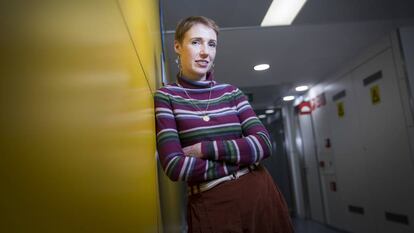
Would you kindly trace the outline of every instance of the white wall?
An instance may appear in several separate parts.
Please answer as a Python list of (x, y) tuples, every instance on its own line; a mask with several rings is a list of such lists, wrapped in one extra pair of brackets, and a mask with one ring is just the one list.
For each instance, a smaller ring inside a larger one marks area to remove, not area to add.
[(295, 212), (297, 216), (304, 219), (306, 215), (305, 210), (305, 206), (303, 192), (304, 194), (302, 177), (299, 154), (296, 146), (295, 145), (296, 132), (294, 129), (297, 127), (294, 120), (293, 109), (291, 105), (286, 105), (282, 107), (282, 113), (283, 119), (286, 135), (286, 148), (289, 161), (290, 169), (292, 177), (291, 182), (292, 180), (292, 185), (294, 196), (295, 208)]
[(414, 104), (413, 96), (414, 94), (414, 27), (402, 27), (404, 28), (400, 28), (400, 36), (403, 52), (403, 53), (405, 60), (406, 69), (409, 82), (409, 84), (411, 95), (412, 107)]
[(305, 195), (307, 195), (305, 203), (307, 206), (309, 215), (308, 217), (316, 221), (323, 223), (326, 221), (325, 216), (324, 209), (324, 205), (322, 197), (322, 193), (320, 181), (320, 173), (318, 167), (319, 165), (316, 151), (316, 147), (313, 134), (314, 132), (312, 120), (312, 116), (310, 115), (300, 115), (298, 116), (300, 131), (301, 129), (301, 139), (306, 138), (306, 140), (302, 140), (302, 153), (301, 157), (303, 157), (304, 185), (306, 189)]
[[(320, 179), (322, 194), (326, 215), (326, 222), (332, 226), (352, 232), (414, 232), (414, 178), (414, 165), (409, 145), (413, 143), (410, 137), (410, 131), (412, 123), (412, 114), (408, 103), (409, 95), (406, 79), (401, 71), (403, 67), (399, 45), (396, 41), (396, 34), (393, 33), (374, 44), (344, 67), (324, 82), (312, 88), (309, 92), (309, 98), (313, 99), (324, 92), (326, 101), (325, 105), (315, 108), (312, 114), (315, 138), (309, 138), (309, 134), (305, 135), (303, 139), (304, 144), (310, 144), (314, 140), (316, 144), (317, 160), (324, 162), (325, 167), (319, 167)], [(386, 220), (386, 212), (407, 217), (409, 225)], [(379, 91), (380, 101), (373, 103), (371, 93), (374, 89)], [(343, 107), (344, 115), (338, 114), (338, 104)], [(331, 185), (334, 181), (337, 185), (337, 191), (332, 190)], [(358, 209), (363, 210), (362, 214), (349, 209)], [(372, 80), (372, 75), (377, 73), (379, 78)], [(301, 123), (302, 131), (309, 130)], [(311, 155), (313, 151), (306, 151), (303, 153)], [(331, 147), (327, 146), (327, 138), (331, 143)], [(304, 150), (312, 150), (308, 145)], [(319, 204), (314, 200), (313, 206)], [(343, 96), (337, 95), (342, 92)]]
[(407, 118), (411, 118), (411, 122), (409, 126), (409, 135), (411, 143), (411, 155), (414, 162), (414, 103), (414, 27), (404, 27), (399, 30), (402, 50), (402, 54), (404, 58), (405, 70), (403, 71), (409, 86), (408, 91), (409, 101), (408, 105), (411, 110), (411, 115), (407, 116)]

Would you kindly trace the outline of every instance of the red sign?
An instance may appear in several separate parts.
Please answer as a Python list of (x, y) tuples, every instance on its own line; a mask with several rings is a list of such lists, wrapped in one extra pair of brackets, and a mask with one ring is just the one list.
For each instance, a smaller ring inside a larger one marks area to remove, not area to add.
[(312, 110), (312, 107), (310, 102), (309, 101), (305, 101), (303, 102), (298, 105), (298, 109), (299, 115), (304, 115), (311, 114)]
[(325, 94), (323, 93), (313, 98), (309, 101), (304, 101), (300, 103), (300, 104), (296, 106), (296, 109), (299, 114), (300, 115), (304, 115), (311, 114), (314, 109), (322, 107), (326, 105), (326, 101)]

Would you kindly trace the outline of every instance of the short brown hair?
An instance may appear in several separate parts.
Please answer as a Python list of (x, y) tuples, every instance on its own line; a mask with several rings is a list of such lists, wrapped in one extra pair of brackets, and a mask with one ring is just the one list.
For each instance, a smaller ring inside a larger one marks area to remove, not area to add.
[(175, 40), (179, 42), (180, 43), (183, 41), (185, 33), (189, 30), (190, 30), (192, 26), (199, 23), (209, 27), (214, 30), (217, 36), (218, 36), (219, 28), (217, 24), (212, 19), (202, 16), (191, 16), (189, 17), (184, 19), (179, 22), (176, 28), (175, 35)]

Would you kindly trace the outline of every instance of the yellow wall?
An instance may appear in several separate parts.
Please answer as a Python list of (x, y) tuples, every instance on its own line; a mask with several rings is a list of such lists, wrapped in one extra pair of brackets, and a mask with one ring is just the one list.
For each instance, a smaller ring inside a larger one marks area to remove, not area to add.
[(161, 53), (159, 26), (158, 2), (150, 0), (130, 1), (101, 0), (96, 1), (27, 1), (23, 4), (13, 3), (1, 7), (6, 13), (6, 33), (2, 32), (1, 46), (2, 56), (0, 62), (5, 66), (1, 68), (0, 94), (1, 113), (0, 120), (0, 232), (60, 232), (100, 232), (162, 232), (161, 226), (155, 153), (155, 133), (152, 95), (161, 79), (160, 59)]

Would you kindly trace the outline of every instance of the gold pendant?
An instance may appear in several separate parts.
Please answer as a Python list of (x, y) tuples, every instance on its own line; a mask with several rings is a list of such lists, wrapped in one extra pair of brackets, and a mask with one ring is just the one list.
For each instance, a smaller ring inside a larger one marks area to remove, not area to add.
[(207, 115), (203, 116), (202, 119), (206, 122), (210, 121), (210, 117)]

